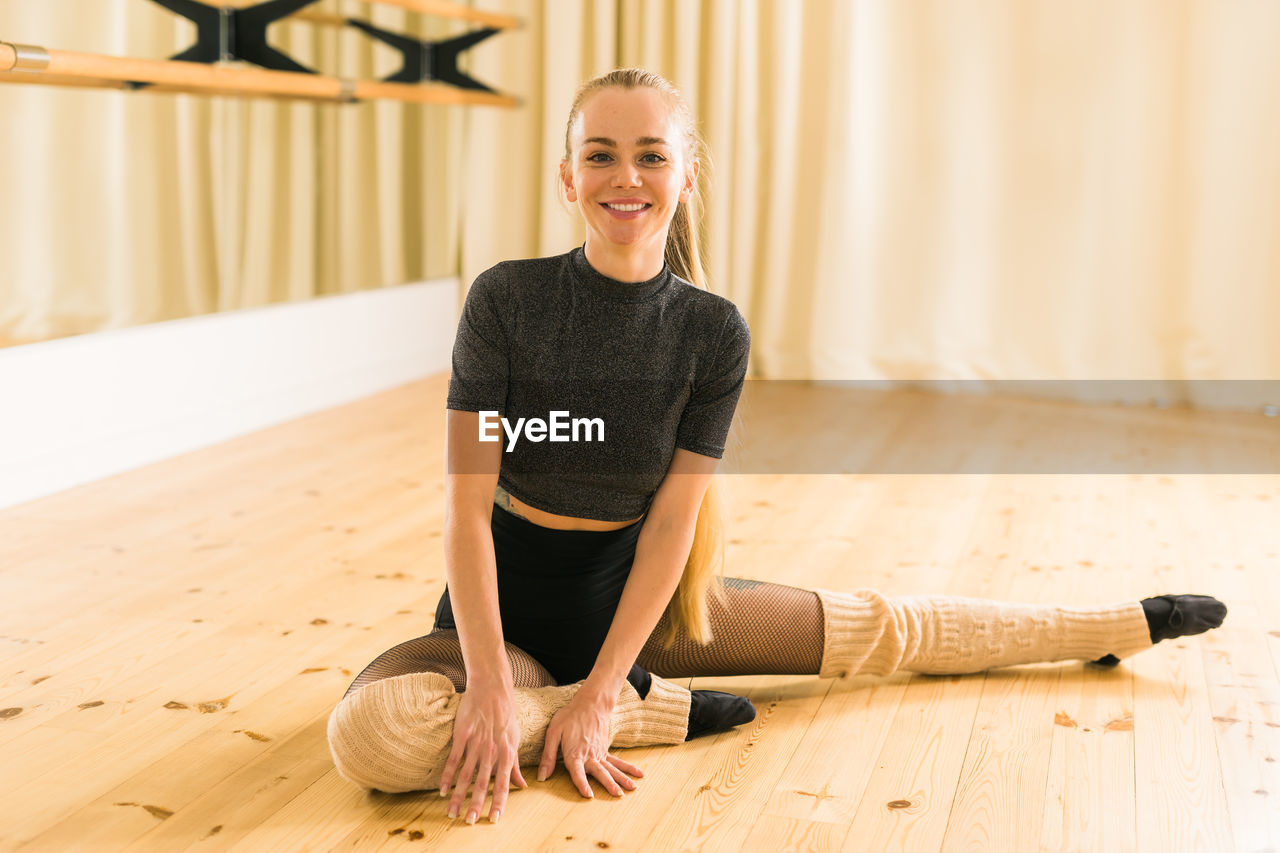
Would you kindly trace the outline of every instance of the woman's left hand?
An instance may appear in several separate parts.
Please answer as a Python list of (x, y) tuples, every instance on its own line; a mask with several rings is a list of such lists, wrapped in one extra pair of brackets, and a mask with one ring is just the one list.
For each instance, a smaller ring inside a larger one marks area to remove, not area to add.
[(554, 770), (558, 751), (563, 754), (564, 762), (572, 780), (583, 797), (593, 797), (588, 776), (595, 777), (612, 796), (621, 797), (624, 790), (636, 790), (636, 784), (629, 776), (642, 777), (643, 773), (639, 768), (609, 753), (612, 703), (592, 701), (585, 690), (580, 690), (571, 701), (555, 714), (547, 728), (544, 749), (537, 778), (544, 781)]

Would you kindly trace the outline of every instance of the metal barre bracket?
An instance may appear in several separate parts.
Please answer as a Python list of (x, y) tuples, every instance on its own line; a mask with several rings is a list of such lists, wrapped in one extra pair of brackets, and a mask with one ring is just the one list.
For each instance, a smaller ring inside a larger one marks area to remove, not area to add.
[[(243, 60), (268, 69), (313, 74), (317, 72), (295, 61), (291, 56), (268, 45), (266, 30), (272, 23), (318, 1), (316, 0), (270, 0), (242, 9), (211, 6), (197, 0), (151, 0), (166, 9), (192, 21), (197, 27), (196, 43), (188, 49), (170, 57), (174, 61), (209, 63)], [(136, 89), (151, 85), (146, 83), (130, 83), (128, 87)]]
[(364, 21), (348, 18), (346, 23), (399, 51), (403, 58), (402, 68), (391, 75), (381, 79), (385, 82), (419, 83), (426, 81), (436, 81), (450, 84), (460, 88), (490, 92), (495, 90), (464, 74), (457, 67), (458, 56), (463, 51), (501, 31), (493, 28), (478, 29), (452, 38), (431, 42), (427, 42), (405, 35), (384, 30)]

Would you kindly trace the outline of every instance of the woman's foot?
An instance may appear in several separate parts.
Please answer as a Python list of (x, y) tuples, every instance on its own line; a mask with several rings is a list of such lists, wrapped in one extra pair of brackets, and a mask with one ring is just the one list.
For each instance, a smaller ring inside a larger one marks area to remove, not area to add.
[[(724, 692), (705, 690), (692, 690), (691, 695), (686, 741), (702, 735), (721, 732), (750, 721), (756, 717), (754, 706), (747, 698)], [(626, 679), (643, 700), (651, 689), (652, 677), (646, 670), (634, 664)]]
[[(1220, 626), (1228, 613), (1225, 604), (1210, 596), (1188, 594), (1184, 595), (1164, 595), (1143, 599), (1141, 603), (1148, 625), (1150, 637), (1153, 644), (1164, 640), (1199, 634)], [(1119, 658), (1110, 654), (1094, 662), (1097, 666), (1112, 667), (1119, 663)]]
[(744, 697), (724, 692), (705, 690), (693, 690), (691, 694), (687, 741), (703, 735), (726, 731), (736, 726), (752, 721), (756, 715), (754, 707), (750, 701)]

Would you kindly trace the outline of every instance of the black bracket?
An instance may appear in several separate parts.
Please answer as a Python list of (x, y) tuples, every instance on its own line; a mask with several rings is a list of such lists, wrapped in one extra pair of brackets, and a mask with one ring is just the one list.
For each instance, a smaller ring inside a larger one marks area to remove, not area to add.
[[(151, 0), (159, 5), (195, 23), (197, 28), (196, 44), (174, 56), (170, 60), (202, 63), (241, 60), (269, 69), (311, 74), (318, 74), (268, 44), (266, 31), (271, 24), (317, 1), (313, 0), (269, 0), (244, 8), (215, 7), (198, 0)], [(464, 89), (496, 93), (493, 89), (462, 73), (457, 66), (459, 53), (501, 31), (494, 28), (479, 29), (452, 38), (429, 42), (381, 29), (365, 21), (348, 17), (346, 23), (399, 51), (404, 59), (401, 69), (382, 80), (386, 82), (420, 83), (426, 81), (436, 81)], [(138, 89), (153, 84), (130, 81), (128, 88)]]
[[(211, 6), (197, 0), (152, 0), (157, 4), (195, 23), (197, 28), (196, 42), (192, 47), (172, 56), (170, 60), (203, 63), (238, 60), (247, 61), (268, 69), (313, 74), (317, 73), (268, 44), (266, 30), (270, 24), (318, 1), (316, 0), (269, 0), (250, 7), (234, 9)], [(128, 83), (131, 88), (140, 88), (152, 84), (142, 83)]]
[(381, 79), (385, 82), (419, 83), (425, 81), (437, 81), (450, 84), (460, 88), (490, 92), (496, 91), (461, 72), (457, 68), (458, 55), (463, 51), (499, 32), (499, 29), (488, 28), (472, 31), (453, 38), (432, 42), (425, 42), (412, 37), (387, 31), (357, 19), (346, 19), (349, 25), (394, 48), (402, 53), (403, 63), (400, 71)]

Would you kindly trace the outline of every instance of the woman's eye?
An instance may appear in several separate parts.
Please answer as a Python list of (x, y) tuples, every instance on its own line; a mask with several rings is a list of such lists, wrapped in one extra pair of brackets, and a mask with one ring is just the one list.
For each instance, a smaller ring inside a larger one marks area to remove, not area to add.
[[(658, 164), (666, 162), (666, 158), (659, 154), (653, 152), (649, 152), (642, 156), (642, 161), (651, 164)], [(609, 160), (611, 156), (603, 152), (596, 152), (585, 157), (587, 162), (601, 163)]]

